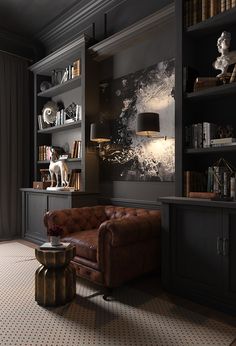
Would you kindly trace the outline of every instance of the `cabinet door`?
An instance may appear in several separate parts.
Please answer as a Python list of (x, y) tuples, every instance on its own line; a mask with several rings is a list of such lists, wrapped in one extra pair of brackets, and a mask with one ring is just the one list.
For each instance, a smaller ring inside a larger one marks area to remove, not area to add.
[(62, 195), (56, 194), (58, 195), (49, 194), (48, 197), (48, 210), (52, 210), (63, 209), (70, 208), (71, 204), (71, 198), (70, 196)]
[(213, 295), (218, 293), (221, 289), (222, 276), (221, 273), (222, 258), (221, 254), (222, 236), (222, 214), (220, 209), (216, 208), (210, 208), (195, 206), (179, 206), (175, 205), (172, 210), (171, 221), (171, 231), (172, 235), (171, 239), (172, 255), (173, 285), (177, 288), (193, 294), (200, 293)]
[(224, 277), (225, 290), (224, 291), (227, 299), (232, 303), (234, 302), (234, 307), (236, 300), (236, 274), (235, 276), (236, 270), (236, 210), (225, 210), (224, 213), (223, 239), (223, 250), (222, 252), (224, 264), (225, 279)]
[(24, 236), (30, 240), (35, 240), (40, 242), (44, 242), (47, 238), (46, 230), (43, 222), (43, 218), (44, 214), (47, 210), (47, 198), (46, 194), (36, 193), (27, 192), (25, 196), (26, 200), (25, 201), (25, 232)]

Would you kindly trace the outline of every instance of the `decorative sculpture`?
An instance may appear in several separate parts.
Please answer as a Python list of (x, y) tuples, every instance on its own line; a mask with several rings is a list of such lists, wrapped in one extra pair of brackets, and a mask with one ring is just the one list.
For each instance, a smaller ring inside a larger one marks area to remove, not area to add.
[(221, 73), (216, 76), (218, 77), (223, 77), (227, 75), (227, 71), (229, 66), (236, 63), (236, 51), (233, 51), (229, 52), (230, 42), (231, 38), (231, 34), (229, 32), (223, 31), (220, 37), (218, 38), (217, 43), (218, 52), (221, 54), (216, 60), (213, 64), (213, 67), (217, 70), (221, 70)]
[(58, 160), (59, 156), (55, 149), (52, 147), (50, 148), (51, 154), (49, 169), (51, 181), (51, 189), (53, 186), (53, 178), (55, 173), (56, 179), (56, 188), (60, 187), (59, 186), (59, 174), (61, 177), (61, 187), (67, 187), (69, 186), (68, 175), (68, 167), (64, 160)]

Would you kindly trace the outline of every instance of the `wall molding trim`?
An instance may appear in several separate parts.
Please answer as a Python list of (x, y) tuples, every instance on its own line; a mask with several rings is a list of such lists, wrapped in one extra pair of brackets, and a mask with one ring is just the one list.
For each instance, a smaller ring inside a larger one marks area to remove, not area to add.
[(100, 61), (104, 60), (117, 53), (122, 49), (127, 48), (134, 44), (138, 40), (145, 38), (154, 31), (158, 27), (174, 20), (175, 7), (173, 2), (172, 4), (166, 6), (152, 14), (140, 20), (134, 24), (105, 39), (89, 48), (94, 56), (95, 60)]
[(137, 208), (152, 209), (159, 210), (160, 208), (160, 202), (151, 201), (141, 200), (128, 199), (118, 198), (101, 198), (99, 199), (102, 205), (103, 204), (109, 204), (113, 205), (126, 207)]
[(73, 8), (47, 26), (34, 37), (38, 39), (46, 46), (51, 46), (52, 42), (59, 39), (63, 36), (69, 34), (67, 33), (78, 27), (78, 25), (84, 22), (95, 15), (95, 14), (104, 9), (109, 5), (115, 4), (118, 0), (84, 0), (81, 4), (81, 2), (77, 5), (73, 6)]

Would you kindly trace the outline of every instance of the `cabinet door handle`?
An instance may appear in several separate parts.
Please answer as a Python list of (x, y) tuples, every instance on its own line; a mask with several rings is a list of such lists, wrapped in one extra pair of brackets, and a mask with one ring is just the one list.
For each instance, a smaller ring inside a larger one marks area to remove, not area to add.
[(223, 238), (223, 256), (227, 256), (228, 254), (228, 239), (227, 238)]
[(218, 255), (222, 255), (222, 238), (218, 237), (217, 238), (217, 253)]

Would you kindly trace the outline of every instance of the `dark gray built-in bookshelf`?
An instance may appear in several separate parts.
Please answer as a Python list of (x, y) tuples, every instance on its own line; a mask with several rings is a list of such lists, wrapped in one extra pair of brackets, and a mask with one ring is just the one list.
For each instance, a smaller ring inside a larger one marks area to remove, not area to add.
[[(66, 161), (70, 174), (76, 174), (76, 181), (75, 185), (76, 191), (49, 191), (45, 189), (39, 190), (27, 187), (22, 190), (22, 202), (23, 208), (22, 223), (23, 237), (30, 240), (40, 243), (46, 240), (46, 232), (43, 222), (44, 213), (49, 210), (77, 207), (97, 204), (99, 179), (98, 174), (98, 155), (95, 148), (89, 140), (89, 134), (90, 124), (96, 120), (98, 114), (99, 104), (99, 83), (97, 62), (93, 61), (90, 53), (88, 51), (89, 39), (86, 35), (82, 35), (34, 64), (30, 68), (34, 75), (34, 114), (31, 115), (34, 117), (34, 175), (33, 180), (37, 182), (41, 180), (41, 176), (40, 171), (46, 171), (49, 167), (49, 162), (43, 154), (44, 160), (40, 154), (40, 150), (51, 146), (61, 147), (65, 149), (67, 154), (72, 154)], [(73, 103), (81, 107), (81, 120), (77, 120), (72, 122), (64, 122), (60, 125), (53, 124), (45, 128), (40, 128), (39, 118), (45, 105), (48, 101), (63, 104), (64, 108), (68, 107)], [(64, 71), (76, 61), (80, 61), (80, 72), (67, 80), (59, 82), (53, 86), (52, 79), (53, 71)], [(80, 143), (80, 152), (76, 156), (72, 155), (76, 141)], [(42, 82), (50, 83), (48, 89), (40, 91)]]
[[(235, 145), (227, 146), (203, 148), (188, 148), (185, 144), (185, 128), (193, 124), (206, 122), (215, 123), (220, 126), (232, 125), (234, 133), (232, 137), (236, 137), (235, 97), (236, 93), (236, 82), (210, 87), (203, 90), (188, 92), (184, 89), (186, 82), (184, 74), (184, 69), (189, 67), (198, 71), (198, 77), (214, 77), (221, 72), (213, 68), (212, 64), (220, 54), (217, 49), (217, 40), (223, 31), (227, 31), (231, 33), (231, 42), (230, 51), (236, 49), (236, 7), (232, 8), (186, 28), (186, 22), (185, 1), (180, 0), (176, 2), (177, 43), (176, 66), (176, 175), (176, 196), (184, 196), (184, 187), (185, 181), (184, 176), (186, 171), (200, 171), (204, 172), (222, 157), (232, 164), (236, 169)], [(198, 7), (198, 11), (201, 11), (201, 7)], [(205, 3), (210, 5), (210, 1)]]
[[(192, 175), (184, 173), (196, 173), (195, 178), (199, 183), (202, 175), (215, 165), (222, 157), (236, 167), (236, 145), (212, 147), (191, 148), (186, 146), (186, 134), (185, 129), (193, 124), (214, 123), (224, 126), (229, 124), (233, 126), (234, 132), (236, 138), (236, 118), (235, 114), (236, 94), (236, 83), (221, 85), (208, 88), (204, 90), (188, 92), (184, 89), (186, 85), (185, 75), (186, 67), (191, 67), (199, 72), (199, 77), (215, 77), (220, 71), (213, 70), (212, 63), (219, 55), (216, 44), (219, 37), (224, 29), (232, 34), (230, 50), (236, 50), (236, 8), (230, 9), (189, 27), (186, 27), (185, 0), (176, 0), (176, 35), (177, 40), (176, 51), (176, 88), (175, 92), (176, 112), (176, 197), (161, 198), (162, 222), (162, 283), (164, 287), (172, 292), (208, 305), (213, 305), (218, 308), (236, 314), (236, 282), (235, 278), (236, 248), (236, 234), (235, 230), (236, 220), (236, 202), (225, 199), (217, 200), (183, 197), (186, 191), (185, 178), (190, 179)], [(213, 1), (205, 1), (206, 4), (217, 3)]]

